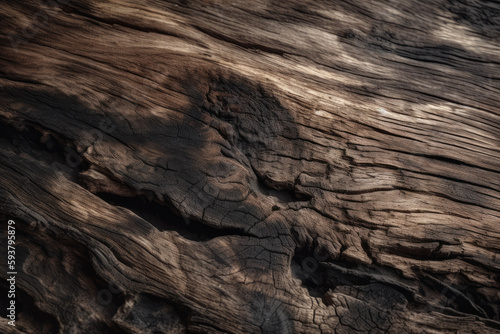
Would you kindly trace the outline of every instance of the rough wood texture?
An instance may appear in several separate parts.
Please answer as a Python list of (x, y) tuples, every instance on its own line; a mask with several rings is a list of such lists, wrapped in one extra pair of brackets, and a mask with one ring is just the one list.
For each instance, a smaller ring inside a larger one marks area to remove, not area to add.
[[(6, 247), (6, 220), (13, 219), (17, 222), (18, 293), (18, 319), (16, 328), (0, 321), (1, 333), (500, 333), (500, 4), (495, 1), (452, 0), (334, 1), (250, 1), (69, 0), (49, 1), (0, 2), (0, 198), (2, 225), (2, 255)], [(7, 270), (2, 259), (2, 299)]]

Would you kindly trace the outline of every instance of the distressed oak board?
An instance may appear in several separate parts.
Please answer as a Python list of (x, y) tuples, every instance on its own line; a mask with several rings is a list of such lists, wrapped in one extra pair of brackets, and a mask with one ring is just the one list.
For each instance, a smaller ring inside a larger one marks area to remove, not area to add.
[[(0, 323), (1, 333), (499, 333), (500, 325), (500, 3), (493, 1), (234, 1), (84, 0), (36, 1), (0, 2), (0, 188), (1, 248), (6, 251), (7, 219), (16, 220), (17, 294), (17, 326), (11, 327), (3, 314)], [(7, 294), (7, 264), (1, 262), (2, 297)]]

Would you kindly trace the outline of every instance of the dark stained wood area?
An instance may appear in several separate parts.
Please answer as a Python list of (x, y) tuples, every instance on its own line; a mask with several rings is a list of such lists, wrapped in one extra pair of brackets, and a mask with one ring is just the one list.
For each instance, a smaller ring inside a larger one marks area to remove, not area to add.
[(0, 2), (0, 138), (1, 300), (7, 297), (7, 221), (16, 221), (16, 327), (10, 326), (1, 301), (0, 333), (277, 333), (500, 333), (500, 2), (491, 0), (368, 0), (364, 1), (190, 0), (168, 1), (158, 0), (31, 0)]

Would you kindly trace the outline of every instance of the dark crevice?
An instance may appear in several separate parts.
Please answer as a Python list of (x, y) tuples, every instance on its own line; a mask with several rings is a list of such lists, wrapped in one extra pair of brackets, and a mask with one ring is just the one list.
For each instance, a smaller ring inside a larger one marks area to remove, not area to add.
[(376, 261), (376, 259), (372, 254), (369, 244), (367, 240), (362, 239), (361, 241), (361, 245), (364, 251), (370, 259), (374, 262)]
[(185, 238), (194, 241), (206, 241), (217, 237), (235, 235), (252, 237), (253, 235), (246, 233), (241, 229), (235, 228), (218, 228), (212, 227), (190, 217), (183, 217), (176, 209), (169, 205), (148, 199), (146, 195), (139, 195), (135, 197), (124, 197), (109, 193), (98, 193), (95, 195), (113, 206), (119, 206), (128, 209), (151, 224), (160, 231), (174, 231)]
[(333, 288), (337, 285), (336, 281), (331, 279), (327, 276), (324, 268), (316, 258), (313, 250), (305, 248), (297, 249), (291, 261), (291, 265), (293, 276), (301, 280), (303, 285), (308, 291), (310, 296), (317, 297), (323, 297), (328, 290)]
[[(461, 165), (466, 165), (470, 166), (470, 165), (466, 164), (466, 163), (456, 159), (442, 156), (436, 155), (416, 154), (414, 155), (418, 155), (427, 158), (444, 162), (452, 164)], [(471, 166), (472, 167), (477, 167), (475, 166)]]

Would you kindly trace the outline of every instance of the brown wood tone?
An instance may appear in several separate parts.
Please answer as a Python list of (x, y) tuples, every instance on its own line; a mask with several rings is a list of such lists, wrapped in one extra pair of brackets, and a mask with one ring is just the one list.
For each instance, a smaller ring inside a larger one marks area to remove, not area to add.
[[(0, 333), (500, 333), (500, 2), (491, 0), (244, 1), (240, 0), (171, 1), (149, 0), (33, 0), (0, 2), (0, 183), (1, 253), (7, 254), (7, 220), (16, 221), (17, 316), (15, 328), (8, 324), (3, 301)], [(0, 268), (2, 301), (8, 292), (5, 255)]]

